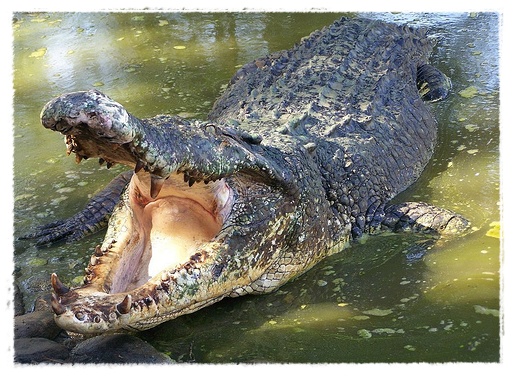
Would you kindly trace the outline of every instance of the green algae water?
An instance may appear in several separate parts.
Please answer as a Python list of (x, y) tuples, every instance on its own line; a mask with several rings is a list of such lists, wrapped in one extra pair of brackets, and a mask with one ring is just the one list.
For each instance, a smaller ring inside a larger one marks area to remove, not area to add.
[[(500, 358), (501, 327), (499, 121), (499, 16), (492, 13), (425, 14), (389, 13), (364, 16), (429, 28), (439, 41), (431, 62), (452, 78), (453, 90), (448, 100), (430, 105), (440, 125), (439, 143), (434, 157), (420, 180), (397, 199), (429, 202), (461, 213), (473, 222), (471, 233), (436, 246), (420, 261), (408, 264), (404, 253), (423, 237), (412, 234), (390, 234), (367, 237), (340, 254), (330, 257), (274, 294), (229, 299), (137, 335), (180, 362), (222, 363), (232, 362), (357, 363), (382, 362), (498, 362)], [(29, 231), (34, 226), (70, 216), (82, 208), (94, 193), (108, 183), (124, 167), (104, 168), (93, 159), (76, 166), (73, 156), (66, 156), (62, 136), (44, 129), (38, 119), (44, 103), (61, 93), (96, 88), (119, 102), (139, 118), (164, 113), (203, 119), (237, 68), (254, 59), (291, 46), (309, 33), (338, 19), (342, 14), (322, 13), (18, 13), (13, 15), (14, 90), (14, 238)], [(50, 291), (49, 275), (55, 271), (67, 285), (79, 285), (94, 246), (102, 241), (103, 232), (77, 242), (37, 249), (27, 241), (14, 241), (14, 278), (24, 298), (24, 310), (31, 310), (36, 297)]]

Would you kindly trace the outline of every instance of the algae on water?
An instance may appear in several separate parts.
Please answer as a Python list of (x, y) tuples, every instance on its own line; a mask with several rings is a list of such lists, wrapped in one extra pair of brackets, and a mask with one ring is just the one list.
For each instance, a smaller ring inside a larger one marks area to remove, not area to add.
[(478, 93), (478, 89), (474, 86), (470, 86), (458, 92), (459, 95), (464, 98), (471, 98), (475, 97)]

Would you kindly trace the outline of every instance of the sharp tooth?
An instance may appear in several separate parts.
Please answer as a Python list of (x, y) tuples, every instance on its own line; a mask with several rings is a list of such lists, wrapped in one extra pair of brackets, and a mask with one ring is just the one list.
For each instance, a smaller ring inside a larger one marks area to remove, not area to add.
[(150, 194), (153, 199), (157, 197), (161, 190), (164, 184), (165, 179), (161, 177), (152, 174), (151, 177), (151, 183)]
[(68, 135), (65, 136), (66, 151), (66, 155), (69, 156), (73, 150), (73, 143), (71, 137)]
[(116, 308), (120, 314), (125, 314), (129, 313), (132, 303), (132, 299), (130, 294), (127, 294), (121, 303), (117, 304)]
[(51, 305), (53, 310), (56, 315), (60, 315), (66, 312), (66, 310), (65, 306), (61, 304), (58, 300), (57, 296), (54, 294), (52, 294), (51, 301)]
[(101, 249), (101, 246), (99, 245), (98, 244), (95, 248), (94, 253), (95, 256), (100, 257), (104, 254), (103, 253)]
[(52, 273), (51, 278), (51, 283), (54, 290), (57, 295), (57, 296), (61, 296), (65, 294), (69, 291), (69, 288), (64, 285), (59, 279), (55, 273)]
[(88, 284), (91, 283), (92, 279), (94, 278), (93, 274), (89, 273), (91, 274), (87, 274), (84, 278), (84, 284)]
[(138, 160), (134, 169), (134, 172), (137, 173), (144, 167), (144, 162), (140, 160)]

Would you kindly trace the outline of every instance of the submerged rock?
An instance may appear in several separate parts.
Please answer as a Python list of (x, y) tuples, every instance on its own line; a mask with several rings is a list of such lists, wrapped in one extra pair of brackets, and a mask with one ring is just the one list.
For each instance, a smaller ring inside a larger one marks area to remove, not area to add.
[(21, 338), (28, 338), (39, 337), (49, 339), (53, 339), (58, 335), (61, 330), (54, 321), (52, 312), (48, 310), (43, 311), (36, 311), (19, 316), (14, 317), (14, 337), (18, 339)]
[(37, 363), (64, 363), (69, 356), (69, 350), (63, 345), (46, 338), (20, 338), (14, 340), (14, 348), (15, 352), (14, 357), (14, 361), (18, 363), (30, 364)]
[(171, 358), (159, 352), (151, 345), (139, 338), (126, 334), (113, 334), (109, 335), (103, 335), (91, 338), (84, 341), (79, 344), (72, 350), (71, 359), (72, 363), (175, 363)]
[(51, 363), (175, 363), (172, 359), (156, 350), (153, 346), (135, 336), (124, 334), (104, 335), (83, 340), (79, 338), (70, 337), (60, 328), (56, 324), (48, 301), (49, 297), (45, 295), (37, 299), (34, 305), (35, 311), (20, 315), (14, 317), (14, 362), (26, 364)]

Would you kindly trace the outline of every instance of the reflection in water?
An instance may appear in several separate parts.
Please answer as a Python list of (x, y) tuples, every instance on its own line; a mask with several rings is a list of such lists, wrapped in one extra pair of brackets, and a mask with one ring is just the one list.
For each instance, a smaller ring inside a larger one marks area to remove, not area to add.
[[(499, 138), (498, 17), (494, 14), (366, 14), (371, 17), (428, 27), (439, 40), (432, 62), (451, 76), (454, 92), (446, 101), (432, 105), (440, 126), (440, 141), (435, 156), (419, 182), (402, 194), (398, 200), (426, 201), (461, 212), (471, 220), (475, 230), (469, 235), (436, 248), (420, 262), (407, 264), (403, 253), (420, 238), (404, 235), (372, 237), (326, 260), (294, 282), (285, 286), (277, 294), (230, 299), (139, 335), (161, 350), (182, 361), (217, 362), (279, 361), (288, 362), (356, 362), (497, 361), (499, 357), (499, 240), (494, 229), (499, 225)], [(139, 118), (166, 112), (203, 118), (238, 66), (270, 52), (290, 47), (302, 37), (340, 17), (336, 14), (224, 13), (20, 13), (14, 23), (14, 153), (15, 237), (38, 224), (74, 214), (96, 190), (103, 186), (123, 168), (100, 169), (94, 160), (83, 162), (78, 168), (65, 154), (62, 139), (39, 125), (39, 110), (51, 98), (62, 93), (96, 87), (127, 107)], [(66, 283), (80, 283), (87, 259), (104, 234), (99, 234), (72, 245), (60, 245), (38, 250), (24, 242), (15, 242), (15, 276), (25, 297), (25, 309), (30, 309), (36, 295), (48, 290), (48, 274), (56, 271)]]

